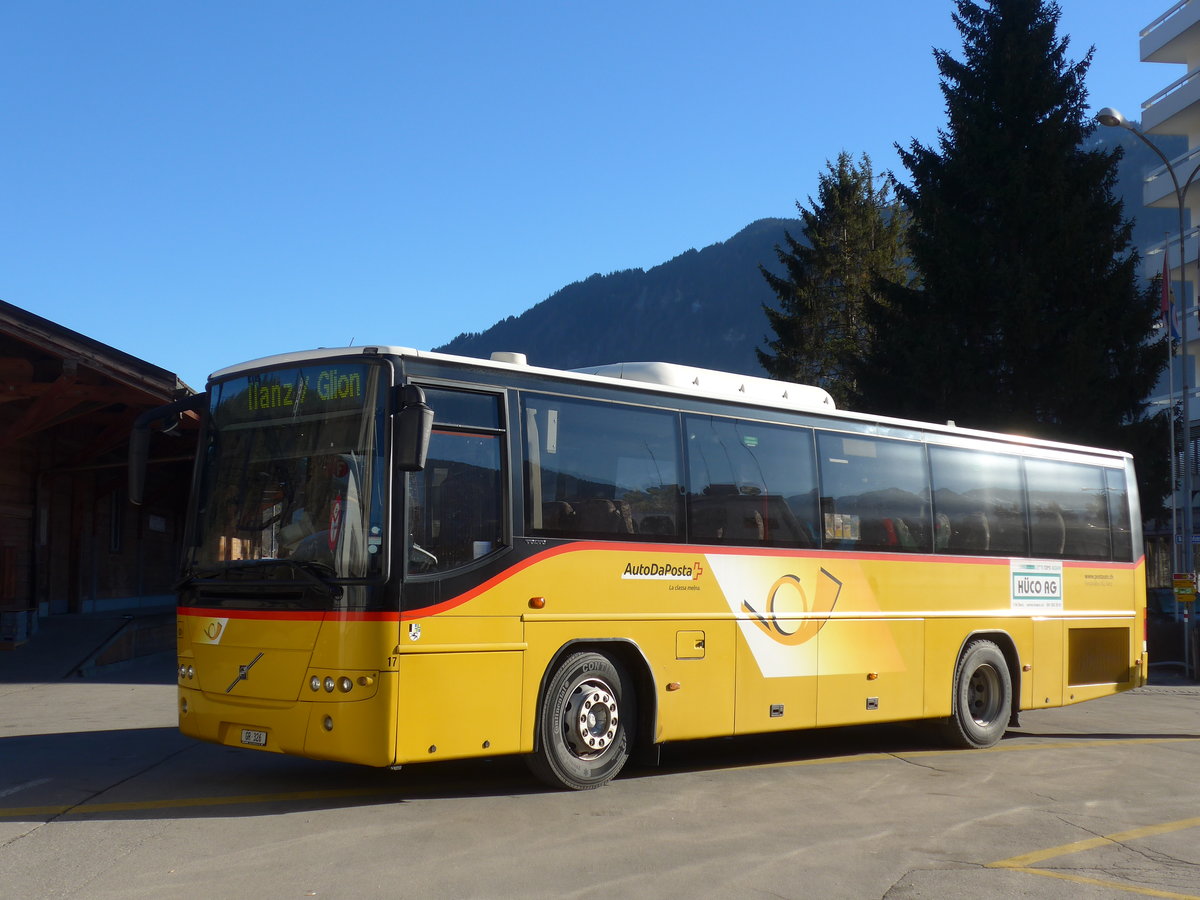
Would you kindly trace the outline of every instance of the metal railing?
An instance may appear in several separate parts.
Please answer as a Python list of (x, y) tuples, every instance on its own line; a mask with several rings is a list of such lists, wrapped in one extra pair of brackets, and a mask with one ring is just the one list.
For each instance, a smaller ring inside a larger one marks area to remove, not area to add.
[[(1188, 252), (1194, 249), (1188, 245), (1200, 238), (1200, 224), (1187, 229), (1183, 232), (1184, 260), (1172, 263), (1168, 256), (1168, 269), (1172, 271), (1176, 270), (1198, 256), (1195, 252)], [(1180, 241), (1179, 236), (1175, 235), (1167, 239), (1147, 246), (1143, 254), (1144, 259), (1167, 251), (1168, 247), (1178, 248)]]
[[(1169, 163), (1177, 169), (1186, 168), (1188, 164), (1192, 163), (1200, 159), (1200, 145), (1187, 151), (1183, 154), (1171, 160)], [(1163, 165), (1149, 171), (1144, 178), (1145, 184), (1150, 184), (1159, 178), (1167, 175), (1168, 171), (1167, 166)]]
[(1143, 111), (1147, 110), (1159, 102), (1183, 87), (1195, 78), (1200, 75), (1200, 70), (1194, 70), (1189, 72), (1165, 88), (1161, 90), (1145, 101), (1140, 105)]
[(1192, 0), (1180, 0), (1173, 6), (1140, 31), (1140, 37), (1144, 38), (1192, 2)]

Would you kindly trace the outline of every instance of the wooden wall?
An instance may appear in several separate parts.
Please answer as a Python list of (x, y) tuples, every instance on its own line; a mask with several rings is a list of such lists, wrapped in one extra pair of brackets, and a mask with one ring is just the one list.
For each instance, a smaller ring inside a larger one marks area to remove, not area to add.
[[(76, 424), (69, 428), (52, 429), (0, 447), (0, 612), (37, 609), (40, 615), (87, 612), (137, 606), (167, 598), (178, 577), (190, 462), (152, 463), (147, 476), (147, 504), (137, 508), (128, 503), (125, 467), (112, 462), (91, 466), (62, 465), (86, 436), (87, 424)], [(4, 429), (5, 406), (0, 403), (0, 434)]]

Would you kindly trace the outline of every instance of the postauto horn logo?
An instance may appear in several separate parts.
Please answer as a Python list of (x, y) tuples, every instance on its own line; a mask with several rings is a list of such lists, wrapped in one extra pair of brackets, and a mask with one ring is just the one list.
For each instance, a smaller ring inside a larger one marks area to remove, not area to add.
[(697, 561), (690, 564), (660, 563), (643, 563), (627, 562), (621, 577), (622, 579), (645, 580), (690, 581), (698, 580), (703, 572), (701, 562)]

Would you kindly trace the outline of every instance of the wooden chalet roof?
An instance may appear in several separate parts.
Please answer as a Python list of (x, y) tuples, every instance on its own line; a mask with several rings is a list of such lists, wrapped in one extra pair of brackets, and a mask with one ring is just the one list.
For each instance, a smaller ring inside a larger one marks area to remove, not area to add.
[(70, 426), (69, 452), (52, 461), (55, 466), (85, 466), (126, 446), (132, 423), (140, 412), (194, 392), (173, 373), (0, 300), (0, 449), (64, 426)]

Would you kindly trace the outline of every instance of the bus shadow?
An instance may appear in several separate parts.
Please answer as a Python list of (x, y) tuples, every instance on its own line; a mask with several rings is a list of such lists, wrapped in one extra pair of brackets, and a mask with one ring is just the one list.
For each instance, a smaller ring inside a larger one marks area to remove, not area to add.
[[(395, 771), (230, 748), (197, 742), (180, 734), (174, 727), (163, 727), (0, 737), (0, 822), (159, 820), (270, 816), (274, 814), (360, 808), (427, 800), (486, 798), (552, 794), (572, 795), (541, 784), (529, 771), (520, 756), (424, 763)], [(665, 747), (660, 764), (651, 766), (632, 761), (618, 781), (648, 779), (703, 770), (735, 769), (785, 760), (800, 761), (833, 755), (876, 754), (923, 746), (906, 727), (873, 726), (850, 729), (689, 742)]]
[(163, 820), (221, 817), (252, 817), (386, 805), (418, 800), (537, 794), (550, 790), (536, 781), (518, 757), (421, 764), (396, 771), (204, 744), (181, 735), (175, 727), (161, 727), (0, 737), (0, 822)]
[(1110, 741), (1115, 742), (1178, 741), (1200, 740), (1200, 733), (1063, 733), (1011, 731), (1006, 734), (1005, 741), (1016, 741), (1033, 740), (1038, 742), (1047, 741), (1059, 742), (1064, 741), (1081, 743)]
[(749, 768), (760, 766), (813, 763), (824, 760), (852, 761), (855, 757), (889, 755), (948, 749), (933, 726), (923, 723), (889, 723), (874, 725), (852, 726), (716, 738), (669, 745), (663, 748), (660, 766), (638, 768), (639, 774), (650, 775), (662, 772), (683, 772)]
[[(202, 744), (182, 735), (172, 727), (0, 737), (0, 822), (45, 822), (202, 819), (221, 817), (254, 818), (287, 813), (331, 811), (382, 806), (418, 801), (570, 794), (540, 784), (518, 756), (426, 763), (394, 771)], [(928, 724), (897, 723), (688, 741), (663, 747), (657, 765), (633, 760), (617, 783), (704, 772), (730, 772), (761, 767), (840, 763), (936, 752), (972, 754), (945, 746)], [(1200, 733), (1037, 733), (1009, 731), (1000, 747), (1034, 746), (1038, 743), (1071, 743), (1198, 740)]]
[[(917, 721), (719, 738), (669, 745), (663, 749), (660, 763), (657, 767), (637, 766), (625, 777), (652, 777), (657, 774), (729, 770), (760, 767), (853, 762), (856, 758), (873, 759), (885, 756), (899, 757), (935, 754), (972, 754), (978, 752), (947, 743), (937, 722)], [(997, 749), (1035, 748), (1039, 744), (1073, 744), (1200, 740), (1200, 734), (1188, 732), (1120, 733), (1060, 733), (1008, 730)]]

